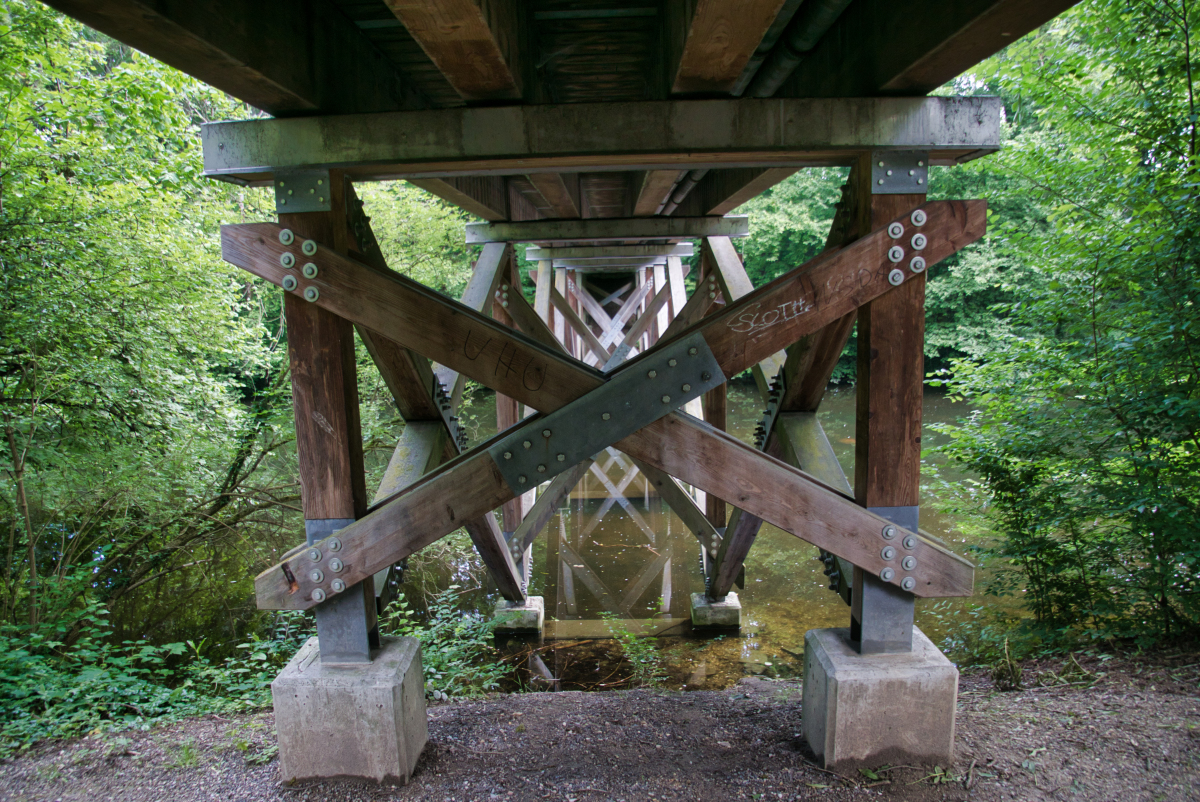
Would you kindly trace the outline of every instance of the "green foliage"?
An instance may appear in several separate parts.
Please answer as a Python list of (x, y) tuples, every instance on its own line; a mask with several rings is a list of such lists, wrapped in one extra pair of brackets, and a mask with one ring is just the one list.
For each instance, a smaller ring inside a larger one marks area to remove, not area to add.
[(511, 673), (496, 657), (497, 651), (491, 643), (496, 622), (458, 609), (459, 586), (451, 585), (430, 600), (424, 623), (420, 622), (403, 596), (393, 603), (380, 624), (381, 633), (416, 637), (420, 642), (427, 693), (438, 699), (476, 696), (498, 689), (501, 681)]
[(1034, 279), (1015, 288), (1014, 299), (992, 309), (1007, 322), (981, 361), (956, 361), (950, 387), (980, 409), (954, 429), (948, 453), (979, 476), (986, 491), (986, 513), (1000, 538), (991, 552), (1004, 566), (990, 590), (1023, 593), (1034, 618), (1026, 627), (1039, 642), (1056, 643), (1081, 637), (1136, 638), (1142, 644), (1193, 632), (1200, 626), (1200, 544), (1194, 526), (1200, 497), (1200, 339), (1200, 254), (1193, 31), (1200, 20), (1200, 2), (1128, 4), (1093, 0), (987, 62), (978, 75), (1008, 88), (1010, 120), (1020, 121), (1005, 151), (991, 160), (1016, 179), (1015, 191), (1048, 214), (1045, 226), (1002, 221), (999, 232), (1013, 255), (1026, 259)]
[(632, 670), (632, 681), (635, 686), (649, 688), (660, 688), (666, 677), (666, 672), (660, 655), (657, 649), (657, 640), (652, 636), (640, 636), (631, 631), (616, 614), (607, 611), (601, 614), (608, 622), (608, 627)]

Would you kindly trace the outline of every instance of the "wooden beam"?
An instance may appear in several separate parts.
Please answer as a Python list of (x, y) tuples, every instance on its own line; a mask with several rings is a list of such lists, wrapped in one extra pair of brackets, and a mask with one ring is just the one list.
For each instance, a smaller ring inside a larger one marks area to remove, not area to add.
[(482, 3), (471, 0), (385, 0), (388, 6), (459, 95), (466, 101), (518, 100), (522, 98), (520, 71), (512, 67), (518, 51), (519, 5), (504, 1)]
[(580, 218), (580, 200), (579, 175), (553, 172), (546, 173), (531, 173), (526, 176), (529, 181), (541, 194), (557, 218)]
[(672, 92), (677, 94), (696, 93), (729, 93), (738, 81), (747, 64), (784, 5), (784, 0), (752, 0), (730, 4), (721, 0), (696, 0), (683, 51), (675, 75)]
[(744, 237), (749, 233), (748, 218), (742, 217), (709, 217), (687, 218), (662, 217), (648, 218), (613, 218), (578, 220), (536, 221), (505, 223), (470, 223), (466, 225), (466, 243), (473, 244), (502, 241), (515, 242), (553, 242), (654, 239), (675, 239), (711, 236)]
[(689, 215), (725, 215), (794, 174), (798, 168), (790, 167), (762, 168), (751, 168), (711, 169), (672, 213), (682, 216)]
[(372, 507), (378, 506), (381, 502), (402, 491), (445, 461), (446, 447), (451, 445), (444, 424), (440, 421), (414, 421), (406, 424), (372, 502)]
[(539, 495), (536, 501), (514, 533), (512, 541), (512, 551), (522, 553), (532, 545), (537, 536), (558, 510), (560, 503), (575, 487), (591, 465), (591, 461), (584, 461), (574, 466), (567, 471), (553, 478), (547, 486)]
[(112, 37), (277, 117), (300, 114), (344, 114), (427, 108), (430, 104), (396, 67), (333, 3), (304, 0), (263, 0), (256, 2), (225, 0), (198, 3), (139, 0), (52, 0), (51, 6)]
[(489, 221), (504, 221), (509, 219), (508, 191), (505, 178), (499, 176), (452, 176), (441, 178), (409, 178), (410, 183), (472, 214)]
[(929, 93), (1073, 6), (1078, 0), (965, 0), (951, 4), (930, 0), (916, 0), (902, 5), (884, 0), (860, 0), (851, 4), (813, 50), (807, 53), (792, 75), (776, 93), (776, 97), (830, 97), (875, 96), (888, 94), (919, 95)]
[(522, 332), (548, 347), (566, 353), (566, 349), (556, 338), (544, 319), (536, 312), (534, 307), (530, 306), (520, 289), (514, 286), (509, 291), (502, 293), (501, 304), (505, 309)]
[(586, 287), (575, 277), (568, 275), (564, 272), (568, 289), (570, 293), (580, 304), (602, 330), (608, 330), (612, 325), (612, 319)]
[(699, 282), (693, 294), (675, 316), (666, 330), (659, 339), (667, 340), (692, 327), (704, 317), (719, 294), (719, 286), (710, 270), (705, 278)]
[(641, 305), (653, 287), (653, 283), (648, 281), (632, 293), (630, 297), (613, 318), (611, 324), (601, 336), (600, 341), (603, 347), (607, 347), (623, 337), (624, 328), (626, 324)]
[(608, 350), (595, 335), (587, 324), (578, 316), (564, 297), (551, 287), (550, 302), (571, 328), (581, 337), (588, 348), (595, 356), (601, 365), (607, 360), (610, 354)]
[(654, 216), (665, 203), (675, 185), (685, 171), (673, 170), (649, 170), (645, 172), (634, 205), (633, 216), (637, 217)]
[(694, 248), (691, 242), (661, 244), (588, 246), (574, 247), (543, 247), (531, 246), (526, 249), (525, 257), (527, 261), (536, 262), (543, 260), (567, 259), (578, 260), (605, 260), (613, 257), (624, 258), (649, 258), (673, 256), (678, 257), (691, 257), (694, 253)]
[(685, 490), (668, 474), (640, 460), (635, 459), (634, 463), (656, 489), (661, 497), (695, 536), (704, 551), (715, 557), (721, 541), (721, 536)]
[(503, 175), (594, 170), (699, 169), (726, 166), (790, 167), (849, 164), (863, 151), (878, 149), (928, 150), (932, 164), (950, 164), (998, 150), (1002, 102), (1000, 98), (845, 98), (668, 101), (492, 107), (212, 123), (202, 127), (205, 174), (212, 177), (233, 176), (252, 183), (269, 180), (276, 168), (332, 166), (344, 169), (356, 179), (443, 177), (454, 174)]

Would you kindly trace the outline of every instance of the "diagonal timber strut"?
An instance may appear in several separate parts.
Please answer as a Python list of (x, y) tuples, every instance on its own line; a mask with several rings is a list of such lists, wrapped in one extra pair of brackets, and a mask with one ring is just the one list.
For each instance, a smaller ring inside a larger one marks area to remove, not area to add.
[[(378, 272), (318, 247), (318, 278), (294, 289), (297, 295), (316, 285), (322, 306), (546, 413), (583, 397), (605, 382), (605, 377), (403, 277)], [(612, 445), (703, 490), (726, 499), (793, 534), (876, 573), (886, 567), (877, 546), (884, 521), (804, 474), (690, 417), (673, 412)], [(881, 229), (836, 252), (823, 255), (749, 294), (679, 335), (700, 334), (725, 375), (733, 375), (893, 288), (887, 275), (898, 266), (887, 258), (888, 249), (897, 244)], [(488, 444), (447, 464), (343, 531), (347, 581), (410, 554), (468, 520), (516, 496), (485, 449)], [(984, 232), (986, 203), (980, 201), (940, 201), (926, 204), (928, 244), (921, 254), (930, 266), (977, 239)], [(259, 224), (223, 228), (224, 258), (278, 285), (289, 272), (279, 264), (282, 253), (300, 250), (279, 244), (279, 226)], [(912, 555), (916, 560), (914, 594), (923, 596), (965, 595), (971, 591), (972, 569), (968, 562), (918, 535)], [(260, 607), (291, 609), (313, 607), (310, 567), (303, 553), (262, 573), (255, 582)], [(619, 369), (636, 372), (650, 352)], [(539, 424), (534, 418), (519, 427), (534, 435)]]

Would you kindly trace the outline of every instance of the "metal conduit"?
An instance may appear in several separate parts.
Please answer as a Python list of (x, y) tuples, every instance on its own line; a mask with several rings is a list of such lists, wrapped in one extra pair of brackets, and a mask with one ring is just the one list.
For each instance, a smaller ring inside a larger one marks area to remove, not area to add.
[(764, 98), (773, 96), (775, 92), (792, 73), (807, 52), (812, 50), (849, 4), (853, 0), (806, 0), (793, 20), (784, 36), (768, 58), (751, 83), (748, 92), (751, 97)]
[(672, 214), (679, 205), (707, 173), (709, 169), (697, 169), (689, 172), (686, 176), (677, 186), (669, 197), (669, 201), (663, 207), (661, 214), (666, 215)]

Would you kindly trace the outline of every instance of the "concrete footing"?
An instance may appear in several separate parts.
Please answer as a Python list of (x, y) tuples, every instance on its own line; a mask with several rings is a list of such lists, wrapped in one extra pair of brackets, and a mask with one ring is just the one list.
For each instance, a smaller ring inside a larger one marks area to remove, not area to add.
[(706, 627), (720, 627), (725, 628), (740, 627), (741, 621), (741, 605), (736, 593), (730, 591), (723, 600), (718, 602), (710, 601), (704, 593), (692, 593), (691, 598), (691, 618), (693, 627), (697, 628)]
[(309, 640), (272, 683), (272, 689), (282, 778), (285, 784), (309, 779), (347, 777), (398, 784), (406, 783), (427, 740), (426, 705), (419, 643), (413, 638), (384, 638), (369, 664), (322, 666), (316, 637)]
[(805, 641), (802, 712), (804, 737), (825, 767), (915, 762), (947, 764), (953, 756), (958, 670), (921, 631), (913, 628), (913, 652), (861, 655), (849, 645), (849, 629), (824, 629), (807, 631)]
[(526, 633), (541, 632), (544, 627), (544, 599), (540, 596), (529, 596), (523, 603), (510, 601), (502, 599), (496, 602), (494, 618), (497, 622), (494, 632), (499, 633)]

